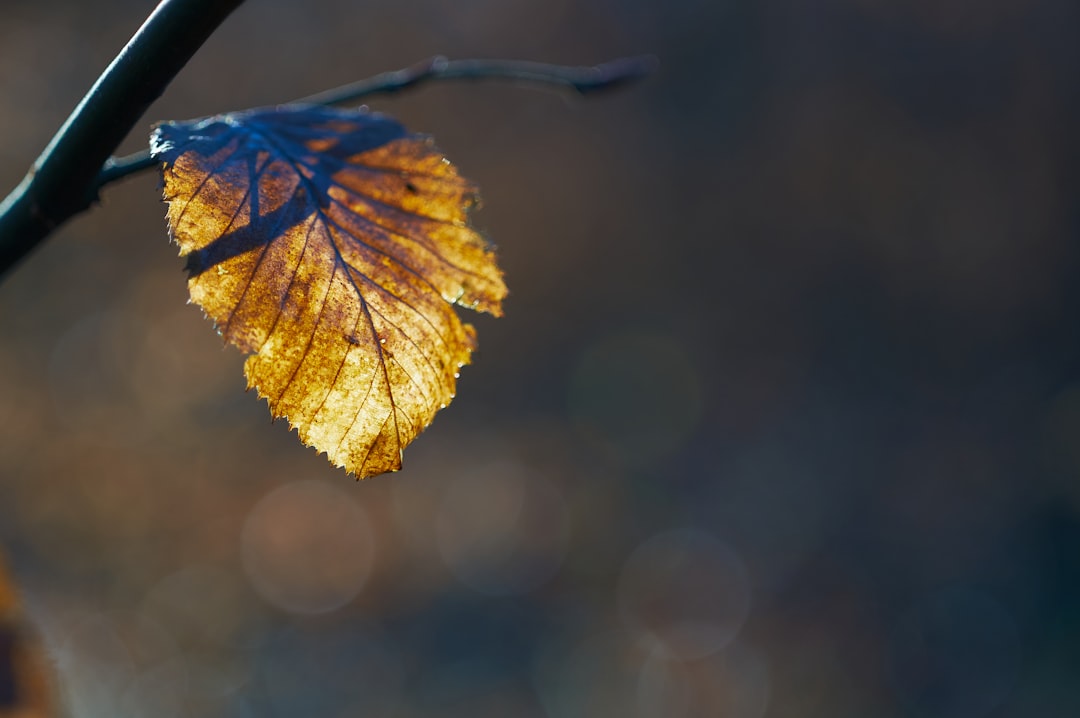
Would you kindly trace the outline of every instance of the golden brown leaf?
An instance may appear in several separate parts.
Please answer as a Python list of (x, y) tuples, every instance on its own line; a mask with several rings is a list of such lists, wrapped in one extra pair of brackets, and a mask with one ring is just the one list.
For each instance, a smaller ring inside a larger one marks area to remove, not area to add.
[(475, 347), (475, 331), (456, 316), (452, 303), (499, 315), (506, 289), (489, 243), (467, 223), (467, 211), (476, 204), (476, 186), (460, 176), (427, 137), (407, 133), (395, 120), (373, 113), (306, 106), (244, 112), (158, 127), (151, 139), (152, 154), (163, 161), (170, 233), (188, 260), (190, 294), (227, 340), (251, 355), (244, 364), (248, 383), (267, 399), (274, 417), (286, 417), (302, 439), (360, 478), (401, 468), (401, 452), (454, 396), (457, 374)]

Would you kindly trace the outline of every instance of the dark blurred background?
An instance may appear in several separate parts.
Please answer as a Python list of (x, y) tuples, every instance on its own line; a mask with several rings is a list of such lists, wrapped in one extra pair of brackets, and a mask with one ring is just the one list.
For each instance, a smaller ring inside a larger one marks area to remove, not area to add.
[[(1071, 0), (456, 0), (250, 0), (211, 39), (123, 148), (141, 148), (151, 123), (285, 101), (438, 54), (587, 64), (639, 52), (659, 56), (659, 71), (643, 84), (589, 99), (499, 84), (442, 84), (371, 104), (436, 138), (448, 156), (486, 191), (477, 222), (497, 243), (511, 290), (504, 319), (475, 318), (482, 349), (462, 375), (457, 400), (405, 454), (405, 471), (356, 484), (290, 435), (244, 387), (240, 358), (187, 301), (182, 261), (168, 242), (154, 173), (106, 189), (101, 207), (72, 221), (0, 285), (0, 535), (60, 676), (71, 716), (376, 716), (965, 718), (1080, 715), (1080, 307), (1080, 151), (1080, 6)], [(12, 186), (153, 5), (152, 1), (0, 3), (0, 185)]]

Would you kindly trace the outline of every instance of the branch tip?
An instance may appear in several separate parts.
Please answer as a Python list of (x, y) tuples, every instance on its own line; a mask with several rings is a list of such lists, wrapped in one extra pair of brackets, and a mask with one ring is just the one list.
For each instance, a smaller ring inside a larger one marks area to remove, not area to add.
[(655, 72), (660, 64), (656, 55), (643, 55), (641, 56), (620, 58), (594, 66), (595, 82), (591, 85), (578, 88), (583, 93), (609, 89), (640, 80)]

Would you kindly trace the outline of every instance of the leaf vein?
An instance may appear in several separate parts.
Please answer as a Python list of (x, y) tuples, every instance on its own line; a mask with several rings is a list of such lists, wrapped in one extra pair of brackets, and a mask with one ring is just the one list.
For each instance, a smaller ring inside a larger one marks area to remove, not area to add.
[[(206, 172), (206, 174), (190, 197), (186, 199), (180, 213), (173, 224), (178, 225), (187, 212), (191, 205), (202, 192), (210, 179), (214, 177), (220, 168), (233, 159), (237, 152), (239, 152), (241, 143), (237, 139), (237, 147), (229, 152), (212, 170)], [(228, 143), (222, 142), (223, 146)]]
[(288, 285), (283, 293), (276, 312), (274, 320), (269, 329), (258, 351), (260, 353), (276, 329), (281, 317), (284, 312), (284, 306), (286, 305), (297, 275), (306, 255), (309, 244), (310, 237), (316, 223), (314, 213), (310, 218), (309, 226), (305, 235), (304, 244), (296, 266), (293, 268)]
[[(263, 244), (258, 258), (245, 285), (240, 297), (232, 307), (224, 323), (222, 334), (228, 338), (230, 325), (234, 316), (246, 299), (248, 292), (269, 249), (276, 239), (277, 232), (285, 220), (287, 212), (281, 212), (272, 231), (267, 233), (267, 239)], [(258, 185), (271, 161), (269, 157), (260, 168), (256, 168), (249, 181), (249, 186), (247, 194), (251, 199), (251, 210), (252, 217), (259, 216), (258, 193)], [(256, 192), (251, 192), (251, 186), (255, 186)], [(254, 218), (249, 226), (254, 226)]]
[(330, 293), (333, 287), (333, 280), (337, 273), (337, 267), (335, 263), (327, 284), (327, 288), (322, 298), (313, 328), (307, 339), (307, 343), (289, 378), (285, 383), (283, 388), (276, 400), (275, 403), (280, 402), (285, 393), (291, 386), (299, 370), (308, 358), (314, 338), (322, 321), (322, 317), (326, 307)]
[[(388, 226), (373, 219), (360, 214), (346, 204), (335, 198), (330, 196), (331, 201), (370, 227), (375, 227), (385, 232), (391, 237), (405, 239), (421, 247), (443, 264), (464, 274), (481, 279), (487, 280), (486, 276), (455, 264), (441, 254), (438, 246), (428, 240), (426, 236), (422, 234), (416, 235), (403, 233), (392, 227)], [(408, 268), (401, 260), (373, 247), (369, 242), (358, 240), (372, 249), (392, 258)], [(367, 196), (353, 191), (348, 188), (342, 188), (353, 195), (367, 198)]]

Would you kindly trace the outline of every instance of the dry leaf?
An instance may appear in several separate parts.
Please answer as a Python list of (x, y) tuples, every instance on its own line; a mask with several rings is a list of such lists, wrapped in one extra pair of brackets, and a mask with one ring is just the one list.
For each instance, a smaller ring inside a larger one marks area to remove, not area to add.
[(401, 452), (454, 397), (457, 374), (475, 347), (475, 330), (458, 319), (452, 303), (499, 315), (506, 289), (489, 243), (467, 223), (467, 211), (477, 203), (476, 186), (460, 176), (427, 137), (408, 133), (398, 122), (373, 112), (306, 106), (242, 112), (157, 127), (151, 138), (151, 154), (162, 161), (170, 232), (188, 261), (190, 298), (205, 311), (225, 339), (251, 355), (244, 366), (249, 385), (267, 398), (274, 417), (286, 417), (305, 443), (327, 453), (329, 460), (361, 478), (401, 468)]

